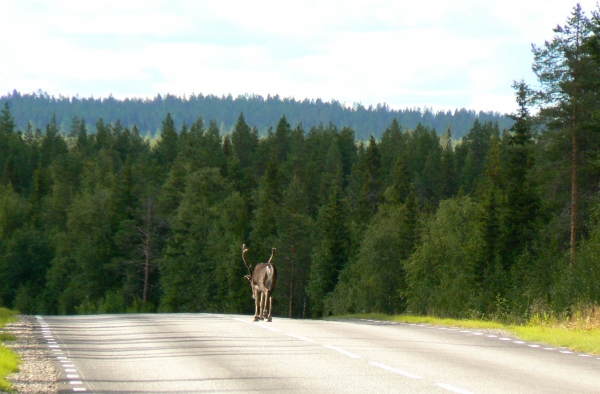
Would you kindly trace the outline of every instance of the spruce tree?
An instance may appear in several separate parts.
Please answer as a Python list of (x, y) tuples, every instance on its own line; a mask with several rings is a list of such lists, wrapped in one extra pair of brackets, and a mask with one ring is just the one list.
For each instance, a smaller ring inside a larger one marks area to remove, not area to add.
[(536, 192), (536, 186), (533, 179), (530, 175), (534, 165), (533, 154), (533, 137), (531, 129), (531, 118), (528, 108), (532, 93), (525, 83), (521, 81), (512, 85), (515, 90), (518, 107), (516, 114), (509, 115), (515, 122), (511, 129), (512, 133), (509, 140), (507, 170), (506, 199), (502, 217), (502, 226), (500, 240), (502, 253), (509, 266), (513, 265), (520, 254), (524, 252), (526, 248), (530, 248), (535, 232), (535, 225), (540, 209), (540, 202)]
[(441, 171), (440, 178), (441, 184), (439, 189), (441, 194), (438, 196), (442, 199), (446, 199), (455, 196), (457, 180), (456, 178), (455, 161), (454, 153), (452, 143), (452, 135), (449, 125), (446, 132), (446, 142), (442, 153), (441, 162)]
[(249, 169), (253, 163), (254, 154), (258, 145), (258, 136), (256, 132), (252, 130), (245, 120), (243, 113), (240, 113), (237, 123), (231, 135), (231, 141), (234, 151), (238, 158), (243, 169)]
[(318, 317), (324, 313), (324, 303), (326, 295), (333, 291), (338, 281), (340, 271), (346, 266), (349, 256), (350, 236), (346, 225), (347, 219), (347, 211), (344, 201), (340, 184), (341, 180), (337, 179), (330, 191), (328, 201), (320, 210), (317, 222), (316, 237), (317, 241), (312, 253), (312, 262), (307, 292), (309, 296), (312, 315)]
[(162, 123), (161, 136), (159, 141), (156, 146), (155, 150), (158, 162), (164, 169), (169, 169), (170, 167), (177, 157), (179, 148), (178, 143), (178, 135), (172, 117), (168, 112), (165, 119)]

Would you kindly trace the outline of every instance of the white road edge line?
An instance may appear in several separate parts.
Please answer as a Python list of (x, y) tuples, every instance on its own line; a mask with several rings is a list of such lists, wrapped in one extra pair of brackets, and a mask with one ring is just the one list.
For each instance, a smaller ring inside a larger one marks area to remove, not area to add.
[(322, 345), (323, 347), (331, 349), (341, 353), (349, 357), (357, 359), (362, 358), (362, 357), (353, 353), (347, 351), (343, 349), (330, 345)]
[(457, 388), (453, 386), (447, 384), (441, 383), (437, 383), (437, 386), (456, 393), (463, 394), (472, 394), (471, 392)]
[(401, 370), (376, 362), (370, 362), (368, 363), (372, 365), (388, 371), (389, 371), (414, 379), (422, 379), (422, 377), (405, 371)]

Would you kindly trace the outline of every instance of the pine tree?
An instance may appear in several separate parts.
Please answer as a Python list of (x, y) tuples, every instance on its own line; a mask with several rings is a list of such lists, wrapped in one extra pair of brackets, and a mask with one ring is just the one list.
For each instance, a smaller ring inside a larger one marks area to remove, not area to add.
[(571, 264), (575, 263), (579, 226), (579, 167), (582, 157), (580, 142), (583, 135), (593, 123), (591, 117), (597, 107), (597, 91), (596, 84), (600, 77), (600, 68), (588, 49), (593, 32), (593, 26), (578, 3), (564, 26), (558, 26), (554, 29), (555, 35), (551, 41), (546, 41), (542, 47), (532, 46), (534, 57), (533, 69), (537, 76), (542, 88), (537, 97), (540, 107), (540, 114), (546, 121), (549, 128), (563, 131), (571, 137), (571, 205), (570, 248)]

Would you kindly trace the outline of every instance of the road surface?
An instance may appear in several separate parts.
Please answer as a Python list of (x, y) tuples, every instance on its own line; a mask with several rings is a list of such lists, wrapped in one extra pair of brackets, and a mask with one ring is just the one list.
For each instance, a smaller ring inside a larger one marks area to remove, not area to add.
[(418, 325), (360, 320), (340, 321), (297, 320), (274, 318), (272, 323), (253, 323), (251, 316), (215, 314), (131, 314), (127, 315), (60, 316), (37, 316), (40, 341), (51, 349), (59, 374), (60, 392), (117, 393), (246, 393), (250, 392), (329, 393), (457, 393), (467, 394), (512, 393), (600, 393), (600, 357), (571, 352), (561, 349), (482, 332)]

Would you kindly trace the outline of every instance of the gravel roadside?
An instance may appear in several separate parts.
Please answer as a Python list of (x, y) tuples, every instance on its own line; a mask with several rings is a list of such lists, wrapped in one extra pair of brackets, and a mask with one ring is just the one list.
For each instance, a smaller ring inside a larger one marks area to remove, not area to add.
[(54, 394), (58, 392), (57, 379), (57, 374), (55, 369), (51, 360), (51, 352), (40, 341), (34, 334), (34, 325), (36, 321), (34, 317), (25, 315), (19, 315), (17, 322), (7, 324), (1, 331), (14, 335), (17, 339), (14, 341), (7, 341), (3, 344), (17, 353), (23, 361), (19, 367), (19, 372), (9, 375), (7, 379), (19, 393), (26, 394)]

